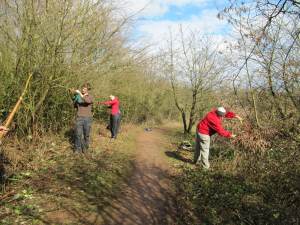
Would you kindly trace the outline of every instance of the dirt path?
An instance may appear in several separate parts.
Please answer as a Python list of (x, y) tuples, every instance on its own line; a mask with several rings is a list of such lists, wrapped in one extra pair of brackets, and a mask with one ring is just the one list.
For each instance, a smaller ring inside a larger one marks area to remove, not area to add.
[(121, 195), (119, 199), (113, 201), (111, 206), (105, 209), (102, 214), (103, 224), (108, 225), (137, 225), (141, 224), (146, 225), (160, 225), (175, 224), (176, 210), (170, 184), (170, 178), (169, 173), (170, 171), (164, 151), (166, 146), (166, 142), (160, 130), (155, 129), (150, 132), (144, 132), (139, 135), (138, 139), (136, 163), (135, 164), (133, 174)]
[[(75, 154), (70, 151), (68, 143), (58, 143), (54, 145), (50, 143), (50, 152), (47, 159), (38, 165), (39, 171), (31, 172), (11, 187), (20, 196), (18, 201), (14, 201), (3, 210), (10, 216), (5, 224), (46, 224), (50, 225), (63, 224), (108, 225), (175, 225), (176, 209), (172, 192), (170, 169), (165, 150), (169, 150), (168, 130), (154, 129), (150, 132), (143, 131), (139, 128), (126, 126), (121, 136), (113, 142), (106, 136), (99, 136), (98, 131), (93, 133), (93, 145), (90, 152), (83, 154)], [(133, 172), (129, 170), (131, 161), (134, 156)], [(51, 146), (58, 147), (51, 150)], [(128, 183), (124, 183), (124, 176)], [(118, 183), (121, 187), (117, 188)]]

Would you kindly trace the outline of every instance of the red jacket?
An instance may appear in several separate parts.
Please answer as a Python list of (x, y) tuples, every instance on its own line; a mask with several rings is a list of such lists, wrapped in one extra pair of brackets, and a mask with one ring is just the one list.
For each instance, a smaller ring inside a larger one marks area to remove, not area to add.
[[(231, 137), (232, 134), (228, 131), (223, 128), (222, 125), (222, 119), (221, 117), (217, 115), (217, 111), (218, 110), (214, 109), (208, 113), (198, 124), (197, 127), (197, 131), (198, 133), (207, 135), (211, 136), (216, 133), (224, 137)], [(235, 118), (236, 116), (236, 114), (232, 112), (227, 112), (224, 117), (227, 118)]]
[(119, 106), (119, 101), (117, 97), (115, 97), (115, 99), (110, 101), (100, 102), (100, 104), (103, 104), (111, 106), (111, 114), (114, 115), (118, 114), (120, 113)]

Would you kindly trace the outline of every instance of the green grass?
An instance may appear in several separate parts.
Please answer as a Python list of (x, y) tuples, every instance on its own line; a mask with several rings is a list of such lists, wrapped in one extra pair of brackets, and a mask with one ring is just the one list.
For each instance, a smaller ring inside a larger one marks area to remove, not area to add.
[[(42, 155), (35, 159), (36, 170), (19, 173), (10, 178), (10, 182), (7, 186), (7, 192), (13, 190), (16, 192), (9, 198), (5, 199), (0, 209), (1, 224), (43, 224), (50, 221), (55, 224), (59, 224), (64, 222), (70, 224), (89, 224), (95, 216), (100, 214), (107, 205), (117, 196), (126, 180), (131, 173), (133, 156), (135, 147), (135, 135), (138, 131), (137, 128), (130, 128), (128, 132), (124, 132), (115, 142), (110, 142), (109, 138), (101, 139), (103, 143), (97, 143), (96, 133), (94, 131), (94, 141), (91, 151), (85, 154), (73, 154), (69, 147), (64, 149), (59, 145), (55, 145), (51, 154), (45, 154), (44, 161), (40, 160)], [(55, 218), (58, 214), (62, 218)]]

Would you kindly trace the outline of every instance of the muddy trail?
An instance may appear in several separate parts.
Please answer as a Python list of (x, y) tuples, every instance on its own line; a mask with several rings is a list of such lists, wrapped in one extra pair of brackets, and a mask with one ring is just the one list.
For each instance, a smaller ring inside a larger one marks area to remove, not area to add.
[(169, 224), (176, 224), (176, 207), (171, 185), (170, 168), (167, 161), (165, 153), (167, 143), (164, 139), (163, 130), (155, 129), (150, 132), (144, 132), (139, 134), (137, 141), (138, 142), (135, 162), (132, 176), (124, 188), (119, 198), (113, 201), (111, 205), (103, 211), (101, 218), (102, 218), (102, 224), (107, 224), (120, 225), (118, 224), (131, 225), (150, 224), (154, 225)]

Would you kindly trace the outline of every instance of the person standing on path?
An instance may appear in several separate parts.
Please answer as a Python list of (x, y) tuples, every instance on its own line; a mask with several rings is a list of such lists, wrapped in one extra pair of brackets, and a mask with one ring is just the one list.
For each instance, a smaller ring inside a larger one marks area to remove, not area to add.
[(224, 107), (219, 107), (211, 111), (197, 124), (196, 133), (196, 142), (194, 158), (194, 163), (202, 165), (204, 169), (209, 169), (210, 166), (209, 159), (210, 137), (216, 133), (217, 133), (221, 136), (228, 138), (233, 138), (237, 136), (224, 129), (222, 125), (222, 118), (226, 118), (230, 119), (235, 118), (239, 119), (242, 123), (242, 118), (234, 113), (235, 112), (226, 111)]
[(99, 102), (99, 104), (102, 104), (107, 105), (111, 107), (110, 120), (110, 124), (111, 138), (116, 139), (119, 129), (121, 117), (121, 115), (119, 107), (120, 103), (118, 98), (116, 96), (112, 95), (109, 96), (110, 100), (111, 101)]
[(77, 95), (74, 101), (75, 108), (77, 108), (77, 116), (76, 120), (75, 137), (75, 151), (76, 153), (80, 152), (84, 152), (89, 149), (90, 134), (92, 122), (92, 110), (93, 98), (89, 93), (89, 92), (91, 88), (89, 83), (87, 83), (82, 86), (82, 93), (78, 90), (74, 91), (74, 95), (75, 93)]

